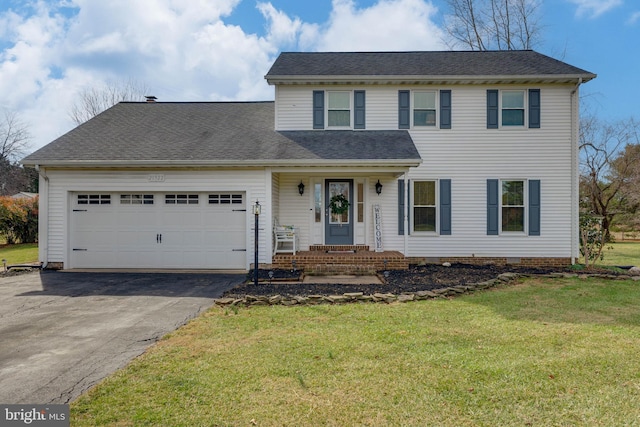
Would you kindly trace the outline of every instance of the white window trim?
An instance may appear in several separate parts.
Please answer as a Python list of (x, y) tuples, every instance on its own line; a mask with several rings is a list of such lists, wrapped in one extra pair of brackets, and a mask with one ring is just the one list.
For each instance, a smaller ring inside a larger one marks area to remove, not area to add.
[[(411, 129), (422, 130), (433, 130), (440, 129), (440, 90), (435, 89), (433, 90), (423, 90), (420, 89), (416, 90), (410, 90), (410, 117)], [(431, 126), (426, 125), (424, 126), (420, 125), (416, 126), (414, 122), (414, 109), (415, 111), (414, 94), (417, 93), (428, 93), (426, 92), (435, 93), (435, 125)]]
[[(325, 125), (325, 129), (350, 130), (354, 128), (354, 94), (352, 90), (325, 90), (325, 109), (324, 113), (326, 126)], [(329, 99), (330, 93), (349, 93), (349, 106), (350, 126), (333, 126), (329, 125)]]
[[(410, 204), (409, 209), (410, 225), (409, 223), (410, 231), (410, 235), (425, 236), (438, 236), (440, 228), (440, 185), (438, 179), (431, 179), (425, 178), (423, 179), (411, 179), (410, 184)], [(436, 219), (434, 231), (416, 231), (414, 226), (415, 216), (414, 208), (416, 207), (415, 202), (415, 194), (414, 187), (416, 182), (434, 182), (435, 188), (435, 211)]]
[[(529, 213), (529, 200), (528, 179), (518, 178), (507, 178), (499, 180), (499, 209), (498, 216), (499, 234), (507, 236), (527, 236)], [(502, 226), (502, 211), (503, 207), (502, 196), (502, 186), (505, 181), (523, 181), (523, 210), (524, 214), (523, 229), (522, 231), (503, 231)]]
[[(500, 129), (513, 130), (519, 130), (528, 129), (528, 118), (529, 114), (528, 95), (528, 89), (499, 89), (498, 112), (499, 127)], [(521, 125), (503, 125), (502, 121), (503, 103), (503, 92), (523, 92), (523, 107), (524, 111), (523, 124)]]

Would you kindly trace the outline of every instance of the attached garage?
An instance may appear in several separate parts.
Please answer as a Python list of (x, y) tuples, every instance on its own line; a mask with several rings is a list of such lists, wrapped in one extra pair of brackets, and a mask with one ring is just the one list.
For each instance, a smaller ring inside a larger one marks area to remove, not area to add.
[(164, 268), (187, 269), (244, 269), (247, 263), (246, 196), (244, 192), (173, 193), (150, 192), (73, 192), (69, 194), (71, 207), (69, 211), (70, 237), (70, 263), (72, 268)]

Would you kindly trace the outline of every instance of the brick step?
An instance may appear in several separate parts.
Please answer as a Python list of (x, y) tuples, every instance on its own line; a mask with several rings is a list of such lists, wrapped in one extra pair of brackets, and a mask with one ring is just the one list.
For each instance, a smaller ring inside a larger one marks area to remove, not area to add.
[(403, 270), (408, 268), (409, 263), (402, 253), (395, 251), (380, 252), (362, 251), (351, 253), (336, 251), (325, 252), (316, 250), (310, 251), (298, 252), (295, 256), (291, 254), (278, 254), (274, 256), (271, 268), (281, 268), (288, 269), (292, 268), (303, 269), (306, 273), (335, 274), (370, 274), (382, 270)]
[(310, 252), (369, 252), (370, 249), (368, 245), (310, 245)]

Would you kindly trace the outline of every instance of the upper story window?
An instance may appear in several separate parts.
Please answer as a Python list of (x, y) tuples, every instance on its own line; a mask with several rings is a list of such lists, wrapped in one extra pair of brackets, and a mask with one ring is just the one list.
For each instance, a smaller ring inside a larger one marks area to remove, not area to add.
[(345, 91), (329, 91), (317, 90), (313, 92), (313, 129), (337, 128), (360, 129), (365, 129), (366, 112), (365, 94), (365, 90)]
[(436, 126), (436, 91), (420, 91), (413, 93), (413, 126)]
[(525, 122), (525, 92), (520, 90), (518, 91), (502, 91), (501, 95), (501, 112), (502, 126), (524, 126)]
[(541, 98), (539, 89), (530, 89), (528, 90), (487, 90), (487, 128), (491, 129), (521, 127), (540, 128), (541, 122)]
[(451, 129), (451, 90), (428, 91), (418, 90), (400, 90), (398, 93), (398, 128), (403, 129), (420, 128), (429, 127), (443, 129)]
[(328, 92), (327, 95), (328, 106), (327, 113), (327, 121), (328, 127), (350, 127), (351, 123), (351, 92)]

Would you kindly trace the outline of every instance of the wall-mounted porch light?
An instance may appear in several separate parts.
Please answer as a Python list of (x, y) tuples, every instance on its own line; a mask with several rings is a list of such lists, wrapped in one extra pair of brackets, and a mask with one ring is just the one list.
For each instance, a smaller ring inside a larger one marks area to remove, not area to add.
[(379, 195), (381, 194), (383, 185), (380, 183), (379, 178), (377, 182), (375, 185), (375, 189), (377, 194)]
[(297, 188), (298, 187), (299, 194), (302, 196), (304, 193), (305, 186), (302, 181), (298, 184)]

